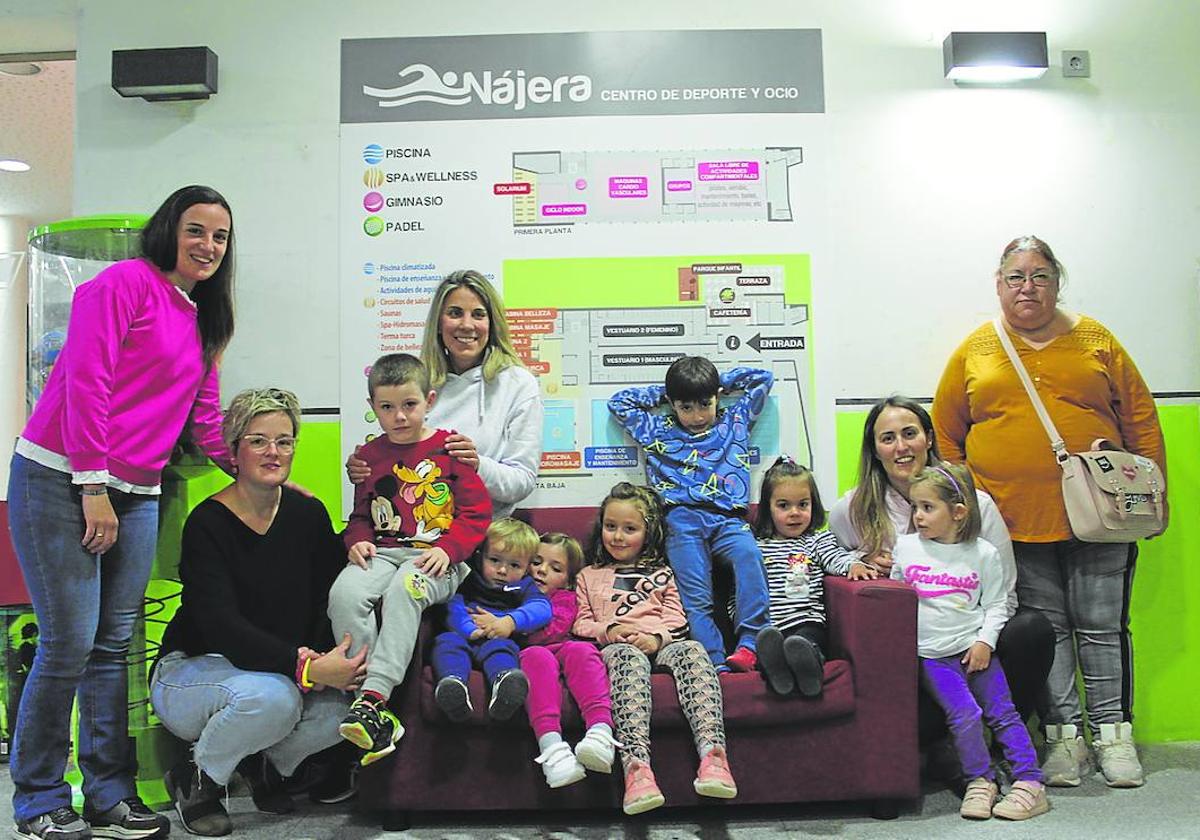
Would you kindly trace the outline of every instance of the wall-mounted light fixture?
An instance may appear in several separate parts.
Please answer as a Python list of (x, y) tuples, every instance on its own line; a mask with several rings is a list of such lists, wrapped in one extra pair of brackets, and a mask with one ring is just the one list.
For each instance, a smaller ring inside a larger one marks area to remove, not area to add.
[(140, 97), (148, 101), (160, 101), (206, 99), (217, 92), (218, 56), (207, 47), (194, 47), (123, 50), (114, 50), (112, 54), (112, 86), (122, 97)]
[(944, 76), (958, 83), (985, 83), (998, 84), (1040, 78), (1048, 68), (1047, 38), (1045, 32), (953, 32), (943, 41)]

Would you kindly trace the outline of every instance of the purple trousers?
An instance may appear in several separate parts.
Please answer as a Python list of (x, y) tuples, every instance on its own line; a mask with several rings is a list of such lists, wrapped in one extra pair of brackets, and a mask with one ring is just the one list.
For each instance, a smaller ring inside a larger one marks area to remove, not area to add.
[(961, 763), (964, 777), (968, 780), (982, 777), (995, 781), (982, 724), (987, 722), (1011, 767), (1014, 780), (1042, 782), (1042, 776), (1032, 742), (1020, 717), (1016, 712), (1002, 667), (994, 657), (986, 669), (968, 674), (961, 654), (935, 659), (921, 658), (921, 682), (943, 711)]

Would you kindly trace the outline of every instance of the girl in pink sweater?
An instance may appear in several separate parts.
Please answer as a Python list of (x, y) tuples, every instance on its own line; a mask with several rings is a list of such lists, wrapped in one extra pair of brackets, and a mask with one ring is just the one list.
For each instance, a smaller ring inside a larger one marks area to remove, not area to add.
[[(570, 633), (578, 612), (578, 604), (573, 587), (583, 562), (583, 552), (578, 542), (566, 534), (554, 532), (542, 535), (528, 574), (551, 602), (552, 618), (547, 626), (530, 634), (520, 654), (520, 665), (529, 682), (529, 692), (526, 703), (527, 713), (541, 752), (536, 761), (541, 765), (549, 788), (559, 788), (581, 780), (587, 770), (610, 774), (617, 744), (614, 739), (608, 676), (598, 650), (594, 643), (570, 639)], [(573, 750), (561, 738), (562, 694), (560, 675), (579, 708), (588, 729)]]
[(633, 815), (661, 806), (665, 801), (650, 766), (651, 665), (663, 666), (675, 679), (680, 703), (692, 730), (701, 765), (693, 787), (699, 795), (731, 799), (738, 793), (726, 757), (721, 688), (714, 667), (701, 643), (687, 639), (688, 626), (671, 569), (663, 558), (664, 523), (661, 502), (651, 489), (622, 482), (614, 487), (601, 504), (590, 554), (590, 564), (577, 577), (578, 614), (573, 629), (575, 635), (599, 642), (608, 671), (612, 694), (612, 706), (625, 774), (624, 812)]

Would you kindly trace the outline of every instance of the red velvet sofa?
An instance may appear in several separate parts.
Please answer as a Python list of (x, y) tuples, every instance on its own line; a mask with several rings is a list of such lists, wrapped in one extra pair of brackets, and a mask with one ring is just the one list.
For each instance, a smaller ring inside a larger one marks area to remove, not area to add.
[[(843, 800), (864, 800), (875, 817), (895, 817), (901, 802), (919, 796), (915, 596), (910, 588), (890, 580), (859, 582), (826, 577), (829, 647), (823, 694), (819, 699), (774, 696), (758, 674), (726, 674), (721, 677), (730, 761), (740, 793), (728, 806)], [(381, 814), (385, 830), (408, 828), (414, 812), (570, 809), (620, 809), (624, 785), (617, 761), (612, 775), (589, 774), (585, 780), (558, 790), (549, 789), (534, 758), (539, 752), (523, 713), (504, 723), (488, 722), (482, 674), (473, 671), (469, 682), (474, 716), (464, 724), (451, 724), (435, 706), (429, 655), (439, 611), (426, 613), (408, 676), (390, 700), (407, 731), (392, 755), (364, 769), (359, 780), (363, 807)], [(652, 676), (652, 765), (668, 806), (715, 805), (723, 801), (698, 797), (691, 788), (698, 763), (689, 729), (669, 675)], [(541, 532), (559, 530), (585, 537), (595, 509), (569, 509), (527, 511), (531, 524)], [(575, 705), (564, 690), (564, 732), (569, 742), (579, 738), (583, 725)]]

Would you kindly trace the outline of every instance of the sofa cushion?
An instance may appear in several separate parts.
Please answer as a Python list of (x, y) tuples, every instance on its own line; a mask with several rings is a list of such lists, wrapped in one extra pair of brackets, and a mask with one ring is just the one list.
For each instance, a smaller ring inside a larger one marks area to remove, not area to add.
[[(754, 728), (824, 720), (851, 715), (855, 707), (852, 669), (846, 660), (833, 660), (825, 665), (823, 695), (815, 700), (796, 696), (780, 697), (770, 692), (761, 676), (756, 673), (721, 675), (725, 724), (730, 728)], [(468, 722), (453, 725), (438, 708), (433, 697), (434, 682), (431, 667), (425, 666), (421, 672), (420, 703), (422, 720), (433, 726), (492, 725), (529, 727), (524, 713), (518, 713), (508, 722), (492, 723), (486, 715), (487, 697), (482, 673), (476, 670), (470, 674), (469, 689), (473, 712)], [(685, 728), (688, 724), (680, 708), (674, 682), (668, 674), (656, 673), (652, 676), (652, 728)], [(563, 729), (570, 731), (581, 731), (583, 723), (573, 699), (563, 688)]]

